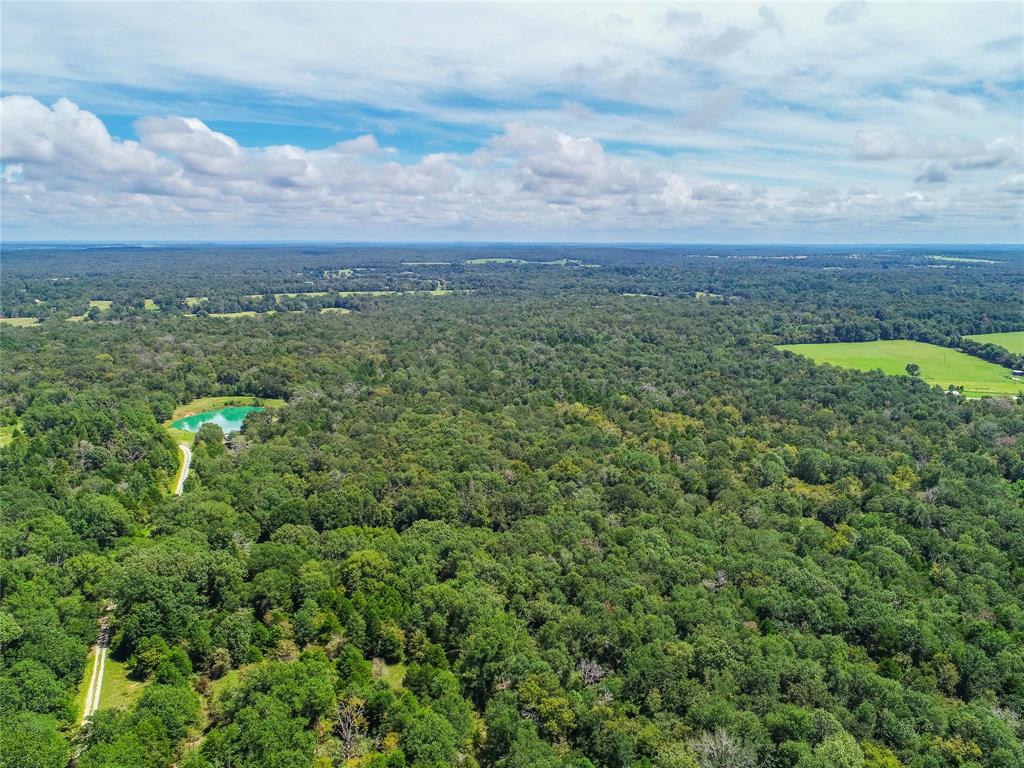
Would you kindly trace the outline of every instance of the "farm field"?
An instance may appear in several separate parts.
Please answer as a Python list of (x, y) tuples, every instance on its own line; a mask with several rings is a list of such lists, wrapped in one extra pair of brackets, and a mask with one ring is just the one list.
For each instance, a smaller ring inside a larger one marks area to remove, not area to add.
[(33, 317), (4, 317), (0, 319), (0, 323), (17, 327), (30, 327), (38, 324), (38, 319)]
[(1002, 347), (1012, 353), (1017, 354), (1024, 354), (1024, 331), (1017, 331), (1015, 332), (1008, 332), (972, 335), (965, 337), (978, 342), (995, 344)]
[(96, 308), (101, 311), (105, 311), (109, 310), (112, 305), (112, 300), (89, 300), (89, 308)]
[(944, 387), (963, 386), (965, 396), (1018, 395), (1024, 388), (1024, 383), (1014, 379), (1008, 369), (952, 349), (920, 342), (903, 340), (863, 342), (779, 345), (780, 349), (803, 355), (817, 362), (865, 371), (879, 370), (889, 375), (906, 375), (906, 364), (915, 363), (920, 366), (920, 376), (927, 383)]

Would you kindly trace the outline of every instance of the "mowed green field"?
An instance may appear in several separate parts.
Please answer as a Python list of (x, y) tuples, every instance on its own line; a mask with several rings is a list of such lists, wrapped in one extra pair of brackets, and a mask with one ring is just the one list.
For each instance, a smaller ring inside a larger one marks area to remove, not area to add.
[(817, 362), (865, 371), (878, 370), (890, 375), (907, 375), (905, 368), (908, 363), (919, 364), (921, 378), (930, 384), (948, 387), (952, 385), (963, 386), (965, 396), (1016, 395), (1024, 391), (1024, 381), (1014, 379), (1008, 369), (952, 349), (921, 342), (902, 340), (868, 342), (779, 345), (779, 349), (791, 351), (805, 356)]
[(989, 343), (997, 345), (1015, 354), (1024, 354), (1024, 331), (1017, 331), (1015, 332), (1008, 332), (972, 335), (965, 337), (981, 343)]

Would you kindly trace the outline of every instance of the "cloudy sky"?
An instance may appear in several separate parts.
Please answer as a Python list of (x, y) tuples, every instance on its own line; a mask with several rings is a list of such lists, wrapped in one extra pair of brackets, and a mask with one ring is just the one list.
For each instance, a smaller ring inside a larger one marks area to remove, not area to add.
[(523, 240), (729, 242), (1021, 242), (1024, 220), (1024, 7), (1020, 4), (876, 2), (658, 5), (234, 3), (52, 3), (35, 1), (2, 3), (2, 197), (4, 239), (74, 239)]

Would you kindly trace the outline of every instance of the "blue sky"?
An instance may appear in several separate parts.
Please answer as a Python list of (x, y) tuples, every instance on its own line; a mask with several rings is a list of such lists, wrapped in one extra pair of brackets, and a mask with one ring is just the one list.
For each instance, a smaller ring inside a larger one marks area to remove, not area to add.
[(656, 242), (1020, 242), (1024, 193), (1024, 22), (1020, 4), (869, 3), (847, 0), (839, 3), (593, 4), (90, 3), (4, 2), (2, 37), (2, 202), (4, 239), (155, 239), (598, 240)]

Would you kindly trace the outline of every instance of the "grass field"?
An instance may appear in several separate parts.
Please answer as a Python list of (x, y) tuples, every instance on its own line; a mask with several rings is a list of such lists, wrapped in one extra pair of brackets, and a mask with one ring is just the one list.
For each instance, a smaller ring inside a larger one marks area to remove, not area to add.
[(96, 308), (101, 311), (105, 311), (109, 310), (112, 304), (112, 300), (89, 300), (89, 308)]
[(914, 341), (895, 340), (866, 342), (782, 345), (777, 348), (804, 355), (817, 362), (865, 371), (878, 370), (890, 375), (906, 375), (905, 367), (909, 363), (919, 364), (921, 378), (929, 384), (948, 387), (952, 385), (963, 386), (965, 396), (1018, 395), (1024, 388), (1024, 382), (1014, 379), (1006, 368), (948, 348)]
[(530, 265), (561, 266), (577, 266), (596, 267), (601, 266), (596, 264), (586, 264), (579, 260), (574, 259), (540, 260), (527, 260), (515, 258), (493, 257), (466, 260), (464, 263), (468, 265), (505, 264)]
[(159, 307), (154, 300), (150, 298), (146, 298), (144, 301), (144, 309), (147, 311), (155, 311), (159, 309)]
[(209, 317), (224, 318), (255, 317), (258, 313), (253, 311), (238, 311), (240, 312), (222, 313), (209, 313)]
[(18, 327), (30, 327), (38, 324), (39, 322), (37, 318), (29, 317), (4, 317), (0, 319), (0, 323)]
[(320, 313), (329, 313), (346, 314), (352, 312), (349, 309), (340, 307), (325, 307), (320, 309)]
[(184, 303), (188, 308), (192, 308), (208, 300), (208, 297), (203, 296), (199, 297), (187, 297), (184, 299)]
[(324, 297), (330, 295), (328, 291), (321, 291), (317, 292), (307, 292), (285, 293), (278, 293), (274, 294), (275, 300), (279, 302), (283, 298), (303, 298), (310, 297), (308, 298)]
[(1024, 354), (1024, 331), (1012, 332), (981, 334), (966, 337), (978, 342), (995, 344), (1015, 354)]
[(961, 263), (997, 264), (1002, 263), (998, 261), (989, 259), (961, 257), (938, 255), (931, 255), (926, 258), (928, 258), (939, 261)]
[[(104, 667), (104, 672), (99, 705), (99, 709), (128, 709), (137, 701), (146, 687), (147, 683), (129, 679), (127, 666), (124, 662), (114, 661), (108, 652)], [(76, 719), (80, 719), (84, 711), (85, 699), (92, 673), (95, 647), (90, 652), (86, 661), (85, 672), (74, 703)]]

